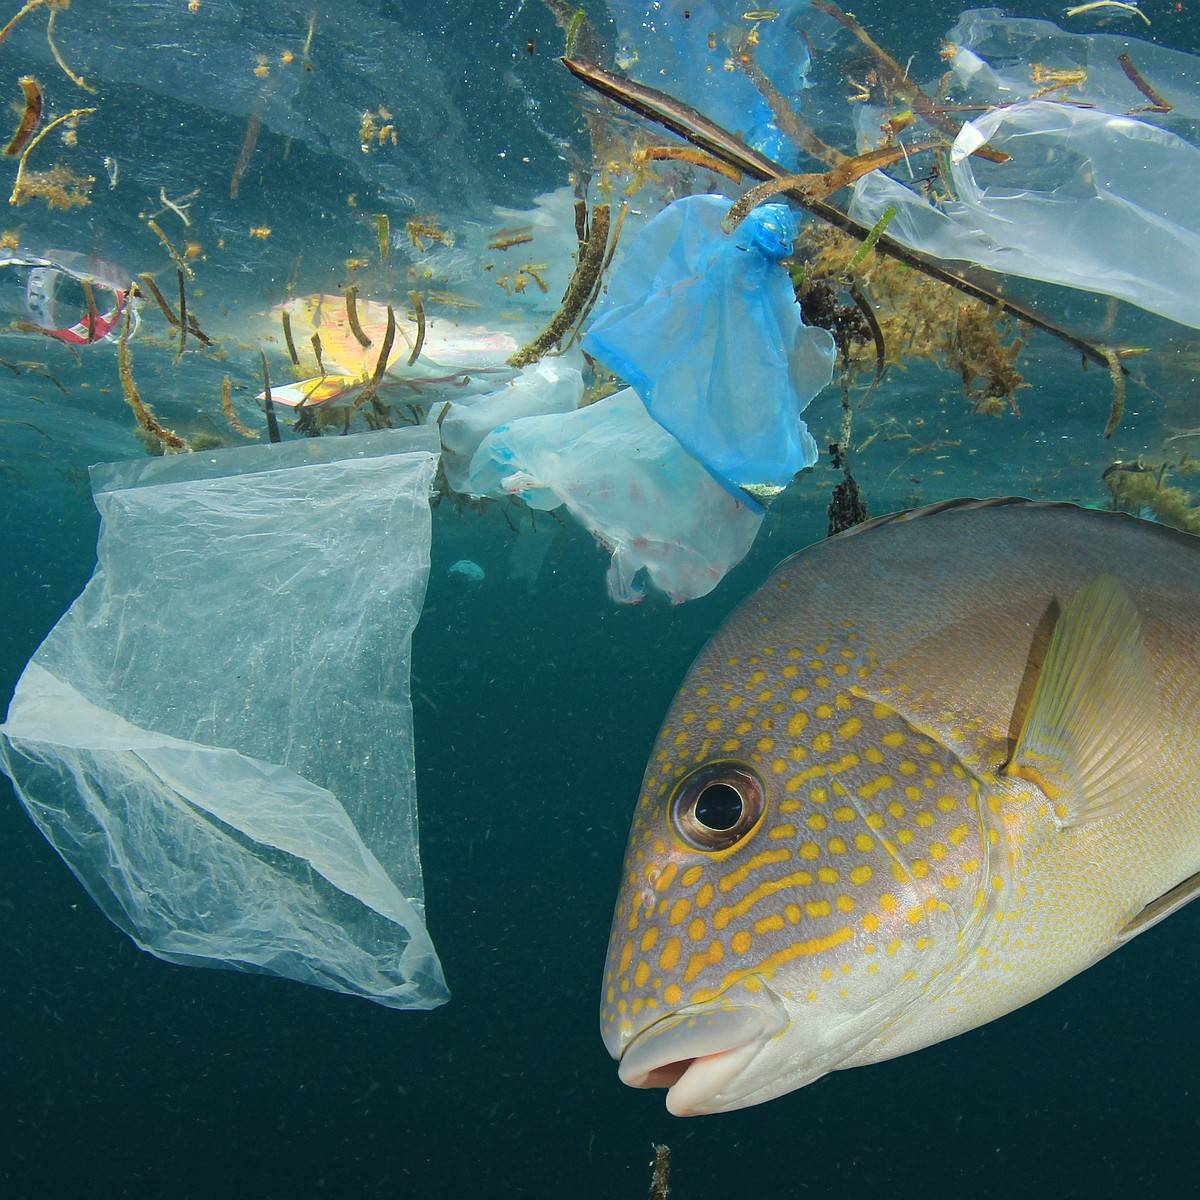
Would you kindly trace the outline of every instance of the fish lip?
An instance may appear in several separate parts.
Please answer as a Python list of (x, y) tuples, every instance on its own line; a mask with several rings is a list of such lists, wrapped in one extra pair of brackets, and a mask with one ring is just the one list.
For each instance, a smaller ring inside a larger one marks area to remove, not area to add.
[(719, 1110), (725, 1106), (720, 1099), (728, 1084), (744, 1071), (764, 1044), (784, 1030), (790, 1023), (782, 1004), (766, 985), (750, 999), (688, 1007), (669, 1014), (638, 1033), (622, 1053), (618, 1070), (620, 1080), (630, 1086), (642, 1088), (667, 1087), (666, 1108), (675, 1116), (690, 1116)]

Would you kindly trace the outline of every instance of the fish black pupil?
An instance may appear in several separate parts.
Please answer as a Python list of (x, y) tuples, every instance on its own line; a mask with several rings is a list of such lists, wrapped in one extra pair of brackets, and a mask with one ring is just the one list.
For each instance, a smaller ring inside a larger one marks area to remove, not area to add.
[(743, 808), (743, 800), (737, 790), (727, 784), (715, 783), (704, 788), (696, 799), (695, 818), (705, 827), (712, 830), (725, 831), (734, 827), (742, 816)]

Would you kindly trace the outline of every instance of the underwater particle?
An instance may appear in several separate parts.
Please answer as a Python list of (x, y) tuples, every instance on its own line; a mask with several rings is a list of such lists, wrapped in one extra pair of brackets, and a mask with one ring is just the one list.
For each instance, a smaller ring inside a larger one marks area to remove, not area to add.
[(653, 1170), (651, 1185), (649, 1193), (649, 1200), (667, 1200), (670, 1190), (670, 1180), (671, 1152), (669, 1146), (662, 1144), (653, 1144), (655, 1156), (652, 1166)]
[(452, 564), (448, 569), (447, 573), (449, 577), (458, 579), (472, 586), (477, 585), (485, 579), (486, 573), (484, 569), (472, 560), (466, 559), (461, 559)]
[(105, 156), (103, 160), (103, 164), (108, 176), (110, 190), (114, 190), (117, 185), (119, 177), (119, 163), (113, 156)]
[(266, 241), (271, 235), (272, 231), (270, 227), (266, 226), (252, 226), (249, 230), (250, 237)]
[(198, 12), (200, 5), (200, 0), (188, 0), (188, 8), (189, 12), (194, 13)]

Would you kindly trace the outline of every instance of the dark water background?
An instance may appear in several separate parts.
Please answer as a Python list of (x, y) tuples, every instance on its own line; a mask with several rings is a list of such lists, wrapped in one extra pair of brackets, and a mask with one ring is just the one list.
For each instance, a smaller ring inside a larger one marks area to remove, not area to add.
[[(0, 1197), (304, 1197), (645, 1196), (652, 1141), (673, 1147), (675, 1196), (1088, 1197), (1200, 1195), (1199, 906), (1188, 909), (1030, 1007), (955, 1040), (886, 1064), (836, 1074), (797, 1094), (739, 1113), (684, 1121), (666, 1115), (661, 1095), (623, 1088), (597, 1037), (598, 984), (624, 839), (649, 745), (680, 677), (708, 634), (783, 555), (822, 535), (833, 470), (822, 465), (773, 509), (753, 552), (711, 596), (675, 610), (659, 600), (619, 609), (603, 593), (603, 556), (585, 532), (538, 518), (555, 536), (534, 592), (507, 576), (518, 538), (498, 515), (436, 510), (428, 604), (414, 639), (414, 703), (427, 916), (454, 998), (434, 1013), (403, 1013), (273, 979), (171, 966), (143, 954), (107, 923), (31, 825), (4, 781), (0, 830)], [(1019, 420), (985, 421), (971, 414), (941, 373), (916, 369), (878, 400), (874, 418), (925, 422), (929, 451), (880, 441), (859, 475), (874, 512), (959, 494), (1018, 493), (1104, 502), (1097, 464), (1140, 453), (1195, 413), (1194, 380), (1170, 393), (1174, 426), (1154, 399), (1136, 395), (1117, 439), (1102, 442), (1109, 393), (1065, 353), (1042, 344)], [(29, 656), (92, 574), (97, 523), (81, 470), (89, 461), (137, 454), (125, 414), (92, 429), (93, 400), (119, 408), (112, 362), (81, 368), (69, 399), (0, 394), (0, 417), (33, 413), (59, 438), (51, 453), (24, 427), (0, 425), (3, 612), (0, 694), (8, 694)], [(496, 99), (490, 80), (520, 57), (529, 36), (556, 48), (560, 38), (539, 8), (391, 4), (364, 8), (395, 38), (434, 61), (451, 108), (472, 113), (474, 157), (426, 165), (428, 192), (527, 204), (537, 190), (562, 182), (563, 163)], [(864, 5), (857, 15), (903, 58), (953, 22), (956, 6), (915, 3)], [(548, 89), (540, 123), (573, 129), (567, 91), (539, 50), (528, 86)], [(1160, 41), (1194, 51), (1198, 28), (1190, 0), (1181, 14), (1147, 2)], [(291, 256), (282, 248), (243, 273), (242, 291), (269, 296)], [(319, 204), (291, 188), (290, 224), (321, 251)], [(506, 174), (486, 146), (501, 137), (526, 138), (527, 176)], [(446, 569), (468, 556), (489, 572), (479, 588), (464, 588)], [(811, 410), (820, 443), (836, 434), (835, 403)], [(270, 19), (266, 8), (212, 6), (250, 24)], [(210, 387), (208, 377), (161, 374), (161, 387)], [(137, 229), (132, 213), (107, 212), (111, 230)], [(209, 284), (238, 307), (226, 276)], [(1033, 4), (1022, 15), (1058, 17), (1059, 10)], [(225, 129), (236, 154), (242, 119)], [(362, 51), (386, 61), (388, 42)]]

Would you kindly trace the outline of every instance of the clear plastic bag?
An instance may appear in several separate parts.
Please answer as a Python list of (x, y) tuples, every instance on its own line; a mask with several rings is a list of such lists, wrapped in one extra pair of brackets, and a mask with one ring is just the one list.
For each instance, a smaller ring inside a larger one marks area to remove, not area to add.
[(470, 490), (479, 495), (518, 495), (534, 509), (553, 509), (562, 504), (613, 553), (607, 577), (610, 594), (621, 603), (637, 602), (645, 591), (635, 577), (643, 567), (652, 582), (678, 603), (707, 594), (750, 548), (764, 513), (754, 502), (736, 500), (684, 451), (677, 441), (649, 416), (634, 390), (627, 389), (572, 412), (527, 417), (496, 429), (483, 440), (471, 463)]
[[(877, 171), (857, 182), (849, 214), (867, 226), (875, 224), (890, 206), (897, 210), (887, 235), (937, 258), (969, 260), (994, 270), (1111, 295), (1191, 327), (1200, 328), (1200, 221), (1195, 204), (1195, 188), (1200, 175), (1200, 151), (1170, 132), (1131, 117), (1043, 101), (1028, 101), (990, 111), (962, 127), (951, 153), (952, 180), (958, 199), (933, 208), (924, 197)], [(984, 142), (1012, 156), (1012, 161), (993, 165), (970, 154)]]
[(425, 924), (417, 834), (408, 644), (422, 605), (429, 566), (429, 493), (437, 459), (436, 431), (423, 427), (95, 467), (92, 482), (102, 521), (96, 572), (83, 593), (38, 649), (18, 684), (0, 740), (1, 760), (29, 814), (109, 918), (143, 948), (168, 961), (272, 973), (400, 1008), (429, 1008), (449, 998)]
[(817, 461), (817, 447), (799, 415), (831, 378), (836, 348), (828, 331), (804, 326), (788, 274), (776, 264), (790, 252), (797, 226), (785, 205), (766, 205), (754, 210), (730, 236), (720, 226), (732, 203), (720, 196), (694, 196), (675, 202), (650, 222), (631, 243), (582, 343), (585, 349), (634, 387), (650, 414), (719, 479), (732, 486), (786, 486), (797, 472)]

